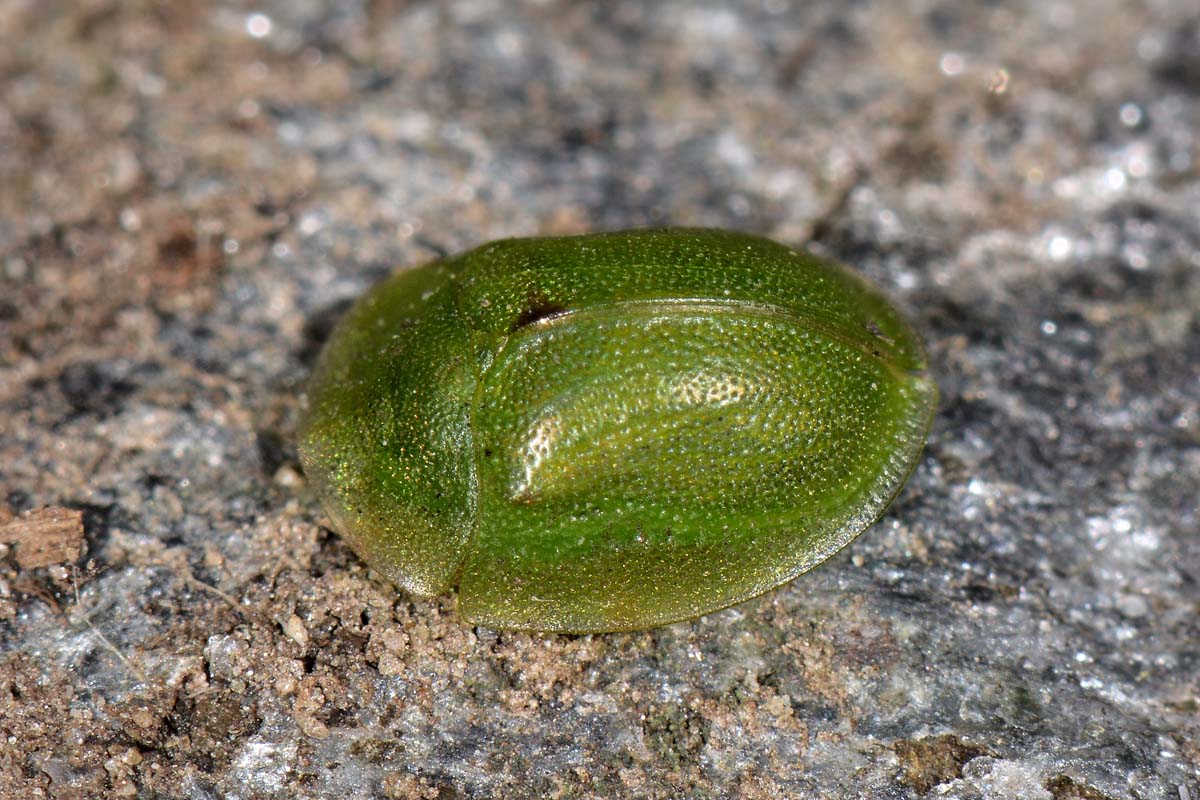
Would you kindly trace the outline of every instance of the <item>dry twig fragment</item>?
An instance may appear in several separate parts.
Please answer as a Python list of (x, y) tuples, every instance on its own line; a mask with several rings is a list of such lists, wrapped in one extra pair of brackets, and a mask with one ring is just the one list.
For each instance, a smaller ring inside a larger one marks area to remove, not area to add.
[(15, 517), (5, 510), (0, 511), (0, 543), (14, 543), (17, 564), (22, 569), (32, 569), (76, 560), (80, 554), (84, 536), (83, 511), (60, 507), (47, 507), (27, 511)]

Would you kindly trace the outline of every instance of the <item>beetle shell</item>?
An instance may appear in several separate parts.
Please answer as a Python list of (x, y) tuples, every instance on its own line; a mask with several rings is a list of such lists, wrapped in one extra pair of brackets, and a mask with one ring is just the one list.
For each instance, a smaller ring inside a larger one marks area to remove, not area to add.
[(334, 525), (366, 562), (412, 594), (431, 597), (457, 586), (460, 614), (486, 627), (581, 632), (642, 628), (700, 615), (760, 594), (816, 566), (854, 538), (882, 513), (917, 462), (937, 396), (919, 338), (885, 297), (841, 266), (755, 236), (715, 230), (663, 229), (494, 242), (457, 257), (398, 273), (366, 294), (338, 326), (319, 359), (300, 433), (301, 460)]

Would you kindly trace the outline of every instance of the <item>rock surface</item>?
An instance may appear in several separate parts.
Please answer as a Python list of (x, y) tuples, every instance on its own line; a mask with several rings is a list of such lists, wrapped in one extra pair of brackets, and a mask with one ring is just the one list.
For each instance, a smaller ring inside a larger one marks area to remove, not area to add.
[[(1188, 2), (915, 3), (431, 2), (376, 0), (192, 4), (12, 0), (0, 9), (0, 520), (81, 518), (86, 551), (77, 561), (43, 565), (0, 543), (0, 797), (284, 797), (1200, 798), (1200, 10)], [(693, 622), (632, 634), (546, 637), (463, 627), (450, 598), (415, 602), (376, 577), (328, 530), (297, 466), (293, 437), (304, 381), (319, 345), (346, 304), (392, 269), (499, 237), (668, 223), (738, 228), (817, 248), (858, 268), (908, 306), (928, 339), (943, 400), (925, 457), (899, 501), (878, 525), (824, 567), (767, 596)]]

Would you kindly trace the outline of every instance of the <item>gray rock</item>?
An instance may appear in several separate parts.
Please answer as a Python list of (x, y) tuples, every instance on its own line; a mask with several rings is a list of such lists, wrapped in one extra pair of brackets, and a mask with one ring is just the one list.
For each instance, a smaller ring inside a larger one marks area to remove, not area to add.
[[(238, 798), (399, 797), (1200, 798), (1200, 176), (1200, 12), (1190, 3), (845, 3), (283, 2), (251, 6), (54, 1), (0, 9), (0, 483), (4, 520), (44, 506), (82, 510), (86, 553), (77, 563), (27, 569), (0, 543), (0, 796)], [(909, 307), (928, 339), (943, 400), (925, 457), (899, 501), (875, 527), (828, 564), (776, 592), (695, 621), (629, 635), (543, 637), (463, 627), (449, 597), (426, 603), (397, 594), (330, 532), (299, 471), (292, 439), (304, 381), (320, 343), (350, 300), (393, 269), (499, 237), (668, 223), (738, 228), (817, 248), (856, 267)]]

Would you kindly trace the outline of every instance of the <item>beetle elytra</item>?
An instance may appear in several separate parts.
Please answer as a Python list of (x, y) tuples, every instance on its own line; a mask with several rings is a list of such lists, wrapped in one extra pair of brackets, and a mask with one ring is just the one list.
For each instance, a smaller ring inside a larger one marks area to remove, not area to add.
[(460, 614), (486, 627), (586, 633), (647, 627), (704, 614), (765, 592), (818, 565), (871, 524), (897, 493), (920, 455), (937, 396), (918, 335), (884, 295), (839, 265), (756, 236), (715, 230), (658, 229), (564, 237), (505, 240), (397, 274), (368, 292), (339, 324), (319, 359), (300, 432), (301, 460), (335, 527), (369, 564), (412, 593), (431, 597), (457, 586)]

